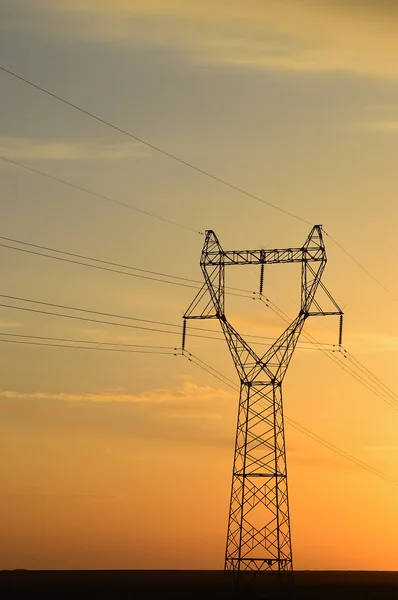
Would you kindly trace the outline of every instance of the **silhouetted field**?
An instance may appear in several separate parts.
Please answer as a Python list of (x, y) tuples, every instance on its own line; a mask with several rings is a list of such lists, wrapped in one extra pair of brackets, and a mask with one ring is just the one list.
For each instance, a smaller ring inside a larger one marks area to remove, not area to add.
[(165, 599), (176, 600), (190, 598), (224, 598), (235, 599), (242, 598), (271, 599), (275, 598), (326, 599), (336, 598), (340, 600), (373, 599), (398, 599), (398, 572), (361, 572), (347, 571), (341, 572), (301, 571), (295, 572), (293, 581), (279, 581), (274, 574), (265, 574), (253, 579), (249, 576), (242, 576), (239, 588), (232, 578), (219, 571), (32, 571), (16, 570), (0, 572), (0, 590), (1, 598), (69, 598), (80, 597), (98, 599), (107, 598), (111, 599), (130, 598), (139, 600), (152, 599)]

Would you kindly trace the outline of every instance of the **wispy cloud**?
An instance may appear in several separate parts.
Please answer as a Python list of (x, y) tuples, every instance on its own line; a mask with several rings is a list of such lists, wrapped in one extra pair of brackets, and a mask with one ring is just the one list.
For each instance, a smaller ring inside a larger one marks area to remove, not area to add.
[(56, 3), (49, 0), (41, 0), (35, 5), (55, 17), (62, 26), (62, 13), (68, 13), (69, 18), (75, 16), (77, 27), (68, 32), (75, 34), (78, 30), (87, 40), (90, 35), (127, 42), (131, 40), (163, 44), (191, 51), (203, 60), (250, 68), (302, 71), (340, 71), (379, 77), (398, 78), (398, 38), (396, 34), (398, 22), (398, 12), (393, 2), (377, 2), (377, 8), (370, 2), (311, 0), (287, 0), (283, 2), (251, 0), (216, 3), (209, 0), (121, 0), (60, 0)]
[(129, 403), (134, 404), (143, 404), (172, 409), (172, 415), (177, 416), (179, 410), (185, 415), (192, 414), (192, 410), (199, 411), (209, 418), (215, 417), (218, 408), (235, 397), (227, 391), (206, 386), (200, 386), (194, 383), (186, 382), (181, 385), (168, 388), (160, 388), (146, 391), (139, 394), (127, 393), (119, 390), (84, 393), (74, 393), (58, 392), (54, 393), (42, 392), (24, 392), (13, 390), (0, 390), (0, 397), (11, 400), (47, 400), (71, 402)]
[[(264, 317), (253, 313), (234, 315), (231, 318), (231, 322), (241, 335), (249, 337), (251, 336), (264, 336), (263, 339), (257, 339), (256, 342), (261, 342), (266, 345), (272, 345), (286, 329), (296, 316), (295, 309), (290, 311), (289, 319), (286, 314), (286, 320), (282, 320), (278, 315), (264, 311)], [(329, 331), (315, 320), (309, 321), (299, 341), (299, 348), (316, 349), (313, 344), (314, 338), (321, 344), (337, 343), (338, 325), (336, 318), (335, 324), (332, 323)], [(311, 335), (311, 338), (305, 336), (307, 334)]]
[(13, 492), (0, 492), (0, 497), (7, 498), (24, 498), (28, 499), (39, 498), (45, 498), (64, 499), (68, 500), (75, 499), (82, 499), (98, 501), (106, 501), (118, 499), (117, 497), (102, 495), (93, 494), (87, 493), (78, 493), (58, 492), (60, 493), (52, 492), (46, 492), (42, 491), (32, 492), (17, 491)]
[(308, 451), (288, 451), (288, 459), (291, 463), (301, 467), (312, 468), (319, 469), (323, 471), (332, 469), (339, 470), (357, 470), (358, 468), (356, 465), (337, 456), (332, 454), (314, 452), (313, 449)]
[(58, 500), (83, 500), (97, 502), (101, 502), (118, 501), (128, 499), (127, 495), (104, 494), (81, 491), (80, 490), (74, 491), (68, 490), (60, 491), (37, 486), (22, 486), (20, 487), (5, 491), (0, 491), (0, 497), (5, 498), (10, 498), (31, 500), (35, 498), (42, 498)]
[(8, 137), (2, 136), (0, 139), (0, 154), (8, 158), (18, 160), (118, 160), (127, 158), (147, 156), (149, 154), (141, 144), (133, 142), (120, 143), (116, 143), (101, 139), (95, 140), (53, 140), (26, 138)]
[(367, 105), (362, 108), (367, 111), (379, 113), (382, 112), (394, 112), (397, 116), (398, 112), (398, 103), (382, 103), (384, 104), (379, 104)]
[(392, 120), (388, 121), (373, 121), (365, 122), (360, 125), (360, 129), (371, 132), (375, 132), (398, 133), (398, 120)]
[(392, 463), (395, 467), (397, 463), (398, 453), (398, 445), (394, 444), (390, 444), (375, 444), (363, 446), (362, 450), (373, 457), (371, 458), (378, 461), (382, 464), (385, 463)]
[(398, 445), (388, 445), (381, 444), (377, 445), (368, 445), (363, 447), (363, 451), (364, 450), (372, 452), (383, 452), (381, 453), (387, 452), (398, 453)]
[(352, 335), (349, 339), (351, 351), (355, 353), (397, 351), (398, 349), (398, 337), (393, 335), (372, 333), (358, 333)]
[(23, 324), (21, 322), (13, 321), (0, 321), (0, 329), (6, 329), (4, 328), (10, 329), (22, 327)]
[(21, 411), (30, 425), (67, 429), (71, 426), (76, 427), (76, 415), (79, 415), (78, 426), (85, 430), (106, 431), (108, 434), (138, 439), (162, 440), (167, 442), (189, 444), (208, 444), (229, 449), (233, 439), (226, 435), (225, 426), (235, 417), (236, 395), (227, 391), (193, 383), (186, 382), (180, 385), (149, 390), (141, 393), (129, 393), (119, 389), (88, 393), (25, 391), (10, 389), (0, 390), (0, 403), (17, 422), (21, 424)]

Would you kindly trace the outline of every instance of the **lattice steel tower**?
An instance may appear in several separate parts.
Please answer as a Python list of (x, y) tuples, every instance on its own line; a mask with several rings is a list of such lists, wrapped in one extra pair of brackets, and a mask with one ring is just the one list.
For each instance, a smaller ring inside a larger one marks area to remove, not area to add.
[[(339, 343), (341, 344), (342, 322), (342, 312), (321, 281), (326, 262), (326, 255), (321, 226), (314, 226), (303, 246), (299, 248), (260, 250), (224, 251), (214, 232), (207, 230), (200, 263), (205, 281), (204, 285), (184, 315), (183, 348), (185, 344), (186, 319), (218, 319), (221, 326), (240, 379), (240, 392), (225, 561), (225, 570), (230, 571), (292, 571), (292, 556), (282, 395), (282, 383), (305, 322), (310, 315), (340, 315)], [(262, 356), (258, 356), (255, 352), (229, 322), (225, 314), (225, 268), (234, 265), (260, 265), (260, 295), (262, 295), (264, 264), (301, 263), (301, 308), (296, 318)], [(320, 286), (333, 306), (331, 311), (323, 311), (315, 298), (316, 291)]]

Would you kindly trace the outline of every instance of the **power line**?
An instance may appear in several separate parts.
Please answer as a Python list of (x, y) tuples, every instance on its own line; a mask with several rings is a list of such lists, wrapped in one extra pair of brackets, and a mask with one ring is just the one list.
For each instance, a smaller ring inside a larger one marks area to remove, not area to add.
[[(112, 325), (122, 327), (127, 327), (140, 330), (169, 334), (180, 335), (181, 329), (180, 325), (165, 322), (139, 318), (125, 315), (121, 315), (99, 311), (40, 301), (23, 297), (0, 294), (0, 298), (4, 298), (54, 308), (93, 314), (101, 316), (123, 319), (175, 328), (180, 331), (172, 331), (151, 327), (146, 327), (91, 318), (65, 314), (51, 311), (47, 311), (16, 306), (1, 303), (0, 306), (17, 310), (66, 318), (89, 322)], [(398, 410), (397, 395), (383, 384), (390, 393), (386, 392), (380, 385), (380, 380), (367, 382), (361, 373), (357, 373), (347, 365), (344, 365), (334, 357), (330, 355), (330, 349), (326, 348), (312, 336), (306, 333), (302, 333), (307, 338), (344, 370), (365, 387), (376, 395), (394, 409)], [(279, 308), (270, 306), (271, 302), (267, 298), (268, 304), (262, 298), (262, 301), (284, 320), (287, 321), (286, 316)], [(206, 335), (190, 334), (194, 337), (221, 340), (221, 337), (214, 338)], [(191, 328), (197, 330), (201, 328)]]
[[(168, 277), (186, 282), (201, 284), (199, 280), (173, 275), (166, 274), (162, 272), (148, 270), (129, 265), (109, 261), (90, 256), (86, 256), (68, 251), (58, 249), (13, 238), (2, 236), (0, 236), (0, 239), (10, 242), (28, 246), (65, 255), (92, 261), (104, 264), (137, 271), (150, 274), (157, 275), (164, 277)], [(241, 291), (247, 291), (239, 288), (232, 288)]]
[[(368, 372), (367, 376), (370, 381), (366, 380), (363, 374), (357, 372), (348, 365), (344, 364), (334, 356), (331, 356), (329, 351), (309, 333), (303, 332), (302, 335), (310, 340), (336, 364), (370, 391), (395, 410), (398, 410), (398, 396), (384, 384), (356, 359), (355, 362), (363, 368), (358, 370), (360, 370)], [(261, 297), (261, 299), (271, 310), (286, 322), (289, 323), (290, 321), (289, 317), (272, 302), (268, 298), (266, 303)], [(346, 350), (342, 348), (342, 352), (346, 354)], [(342, 355), (346, 358), (349, 357), (344, 354)], [(353, 362), (352, 358), (350, 362)]]
[(358, 466), (368, 471), (373, 474), (378, 476), (391, 483), (398, 486), (398, 480), (369, 465), (347, 452), (311, 431), (290, 418), (285, 417), (287, 423), (305, 435), (312, 438), (313, 440), (322, 445)]
[(90, 264), (83, 262), (56, 256), (52, 256), (48, 254), (38, 252), (24, 248), (18, 248), (6, 244), (0, 243), (0, 247), (26, 253), (32, 255), (44, 257), (59, 261), (91, 268), (103, 271), (111, 272), (132, 277), (174, 285), (195, 289), (199, 289), (198, 286), (191, 285), (178, 282), (165, 280), (160, 278), (156, 278), (118, 270), (98, 265)]
[[(376, 395), (384, 402), (396, 410), (398, 410), (398, 403), (391, 401), (391, 399), (383, 390), (380, 385), (371, 381), (367, 381), (361, 374), (356, 372), (349, 366), (340, 361), (334, 356), (330, 356), (326, 348), (323, 348), (321, 343), (319, 343), (310, 333), (303, 332), (302, 335), (311, 340), (318, 346), (321, 351), (327, 353), (327, 355), (331, 360), (370, 391)], [(266, 305), (285, 321), (289, 323), (288, 316), (275, 305), (274, 306)], [(272, 302), (268, 300), (269, 304), (274, 304)], [(357, 361), (360, 365), (359, 361)]]
[(235, 389), (235, 388), (221, 377), (218, 376), (213, 372), (209, 369), (208, 369), (203, 365), (196, 361), (194, 356), (192, 355), (189, 356), (185, 355), (184, 356), (191, 362), (223, 383), (233, 389)]
[(176, 352), (171, 352), (151, 350), (132, 350), (117, 348), (90, 347), (78, 345), (58, 344), (53, 343), (37, 342), (21, 340), (0, 339), (0, 343), (11, 343), (24, 345), (28, 345), (60, 348), (75, 349), (86, 350), (103, 351), (124, 353), (143, 354), (166, 355), (176, 355)]
[[(286, 422), (303, 434), (354, 464), (367, 471), (382, 478), (390, 483), (398, 485), (398, 481), (390, 476), (364, 462), (322, 437), (290, 418), (285, 417)], [(239, 387), (230, 379), (194, 355), (187, 356), (183, 351), (182, 355), (192, 362), (197, 366), (221, 381), (236, 391), (239, 391)], [(265, 406), (265, 404), (261, 402), (261, 406)]]
[[(339, 361), (335, 361), (347, 372), (368, 389), (380, 397), (380, 390), (383, 394), (387, 394), (388, 398), (381, 398), (394, 408), (398, 408), (397, 400), (398, 396), (393, 392), (357, 360), (351, 355), (349, 358), (348, 353), (344, 348), (344, 356), (352, 362), (355, 360), (357, 368), (363, 371), (366, 369), (367, 373), (365, 372), (371, 381), (370, 384), (364, 380), (361, 376), (354, 372), (348, 367), (341, 365)], [(87, 257), (73, 253), (47, 247), (12, 238), (8, 238), (4, 236), (0, 236), (0, 239), (9, 240), (13, 242), (44, 249), (63, 254), (85, 258), (88, 260), (119, 266), (130, 269), (135, 269), (137, 268), (118, 263), (114, 263), (91, 257)], [(33, 302), (43, 304), (49, 304), (58, 308), (66, 308), (72, 310), (77, 310), (85, 312), (94, 312), (101, 315), (117, 317), (118, 318), (128, 318), (136, 320), (145, 321), (146, 320), (105, 313), (101, 313), (98, 311), (90, 311), (85, 309), (81, 309), (73, 307), (66, 307), (62, 305), (56, 305), (48, 303), (44, 303), (32, 300), (11, 297), (11, 298), (28, 302)], [(272, 302), (268, 299), (264, 300), (262, 297), (261, 300), (279, 316), (282, 316), (283, 320), (289, 323), (289, 317)], [(31, 253), (56, 259), (79, 264), (84, 264), (77, 261), (69, 261), (69, 259), (63, 259), (58, 257), (54, 257), (19, 248), (15, 248), (11, 246), (0, 244), (0, 246)], [(332, 352), (334, 351), (329, 349), (308, 334), (304, 333), (302, 334), (310, 340), (309, 342), (299, 342), (302, 344), (309, 343), (313, 345), (319, 345), (319, 348), (325, 352)], [(255, 335), (248, 335), (245, 337), (273, 340), (273, 338)], [(162, 322), (155, 322), (153, 323), (175, 327), (179, 327), (181, 326)], [(209, 329), (203, 329), (203, 331), (207, 331), (213, 333), (220, 333), (215, 330)], [(118, 273), (123, 273), (127, 275), (140, 276), (134, 274), (122, 272), (115, 270)], [(196, 282), (196, 280), (191, 280), (187, 278), (177, 278), (182, 280)], [(176, 282), (175, 285), (183, 285), (187, 287), (194, 287), (187, 284), (180, 284)], [(105, 267), (99, 267), (96, 265), (84, 265), (102, 269)], [(153, 272), (141, 269), (138, 270), (151, 273), (160, 274), (157, 272)], [(162, 273), (161, 275), (168, 277), (178, 277)], [(240, 288), (231, 288), (243, 291), (248, 291)], [(192, 329), (200, 330), (203, 328), (197, 328), (193, 327)], [(335, 347), (335, 344), (327, 344), (330, 346)], [(385, 388), (384, 390), (380, 388), (380, 384)], [(156, 278), (155, 277), (154, 281), (162, 281)], [(175, 283), (171, 282), (165, 281), (165, 283)], [(104, 269), (109, 270), (114, 271), (113, 269)]]
[[(85, 321), (131, 328), (140, 330), (151, 331), (158, 333), (181, 335), (182, 327), (181, 325), (149, 319), (144, 319), (130, 316), (111, 313), (67, 305), (53, 303), (22, 297), (4, 294), (0, 294), (0, 298), (6, 299), (54, 308), (92, 314), (96, 315), (146, 323), (153, 325), (160, 325), (177, 329), (179, 331), (169, 331), (157, 328), (137, 326), (128, 324), (76, 316), (51, 311), (34, 309), (0, 303), (2, 307), (35, 313)], [(210, 336), (206, 335), (190, 334), (191, 337), (217, 340), (222, 342), (221, 332), (209, 329), (202, 329), (205, 331), (216, 333), (221, 337)], [(201, 327), (190, 327), (196, 331), (202, 331)], [(255, 344), (267, 345), (261, 342), (252, 342)], [(325, 349), (325, 351), (334, 351), (330, 350)], [(247, 337), (252, 337), (248, 334)]]
[(125, 315), (121, 315), (117, 314), (98, 311), (91, 309), (84, 309), (79, 307), (75, 307), (67, 305), (63, 305), (59, 304), (36, 300), (29, 298), (0, 294), (0, 298), (4, 298), (24, 302), (57, 308), (93, 314), (109, 317), (125, 319), (129, 320), (142, 322), (173, 327), (181, 328), (181, 326), (172, 324), (166, 322), (139, 318)]
[(62, 179), (40, 170), (0, 155), (0, 159), (6, 162), (47, 178), (58, 182), (75, 189), (99, 198), (124, 207), (134, 211), (159, 220), (186, 230), (203, 235), (203, 232), (198, 231), (188, 226), (142, 209), (138, 208), (126, 203), (96, 192), (87, 188), (74, 184), (64, 179)]
[(24, 334), (18, 334), (0, 331), (0, 335), (4, 336), (30, 339), (51, 341), (68, 342), (79, 344), (92, 344), (108, 346), (145, 348), (158, 349), (178, 350), (176, 347), (168, 346), (146, 345), (140, 344), (136, 344), (117, 342), (112, 342), (92, 340), (85, 340), (65, 338), (43, 336), (39, 336)]
[(205, 170), (200, 168), (189, 162), (121, 128), (85, 109), (40, 86), (10, 70), (0, 65), (0, 70), (6, 73), (49, 96), (103, 124), (124, 135), (139, 142), (161, 154), (195, 171), (220, 183), (225, 186), (272, 208), (295, 219), (310, 225), (313, 225), (309, 221), (272, 203), (233, 184)]
[[(131, 350), (119, 348), (106, 348), (76, 345), (20, 340), (0, 339), (0, 343), (12, 343), (38, 346), (100, 351), (107, 351), (127, 353), (145, 354), (166, 355), (175, 355), (179, 350), (178, 348), (155, 346), (145, 346), (133, 345), (141, 348), (140, 350)], [(305, 435), (360, 467), (367, 470), (372, 473), (381, 477), (391, 483), (398, 484), (398, 481), (383, 473), (360, 460), (291, 419), (286, 416), (286, 421), (293, 427)], [(235, 390), (239, 390), (238, 386), (230, 379), (206, 363), (201, 359), (191, 353), (181, 353), (191, 362), (223, 383)], [(105, 344), (108, 342), (99, 342), (83, 340), (76, 340), (61, 338), (46, 338), (42, 336), (33, 336), (0, 332), (0, 335), (12, 335), (27, 338), (97, 344)], [(170, 352), (156, 350), (161, 348)], [(153, 348), (153, 349), (142, 350), (142, 348)]]
[(156, 328), (146, 327), (111, 321), (96, 319), (74, 315), (70, 315), (63, 313), (57, 313), (52, 311), (48, 311), (18, 306), (9, 305), (4, 303), (0, 303), (1, 308), (2, 307), (31, 313), (48, 315), (82, 321), (115, 326), (134, 329), (174, 335), (181, 335), (180, 332), (170, 331), (160, 329)]
[[(209, 172), (145, 140), (77, 105), (46, 89), (38, 85), (24, 77), (0, 65), (0, 70), (28, 85), (97, 121), (141, 143), (155, 151), (209, 178), (220, 183), (225, 186), (266, 205), (288, 216), (312, 226), (313, 223), (264, 199)], [(80, 187), (60, 179), (7, 158), (0, 156), (1, 159), (13, 164), (71, 186), (104, 199), (117, 203), (147, 215), (194, 232), (203, 235), (203, 232), (194, 229), (179, 223), (115, 200)], [(325, 232), (332, 241), (360, 268), (376, 283), (393, 298), (398, 302), (398, 297), (394, 294), (383, 284), (350, 253), (329, 234)]]
[[(171, 352), (157, 352), (150, 350), (128, 350), (120, 349), (87, 347), (75, 345), (57, 344), (27, 341), (23, 340), (9, 340), (0, 339), (0, 342), (16, 343), (32, 345), (92, 350), (105, 350), (134, 353), (163, 354), (171, 355)], [(233, 389), (238, 389), (234, 382), (196, 356), (191, 353), (186, 353), (185, 356), (192, 362)], [(366, 468), (366, 463), (358, 464), (361, 462), (325, 440), (297, 423), (293, 422), (291, 419), (287, 419), (290, 424), (296, 428), (301, 427), (302, 433), (313, 437), (317, 442), (321, 443), (330, 449), (353, 461), (361, 467)], [(20, 307), (11, 307), (6, 305), (0, 304), (2, 306), (33, 312), (37, 312), (86, 321), (97, 322), (148, 330), (149, 329), (125, 324), (103, 321), (80, 317), (62, 314), (51, 313), (47, 311), (41, 311)], [(33, 339), (38, 339), (87, 343), (94, 344), (107, 342), (96, 342), (84, 340), (75, 340), (64, 338), (46, 338), (43, 336), (31, 336), (19, 334), (0, 333), (0, 335), (11, 335), (15, 337), (21, 337)], [(147, 348), (160, 348), (172, 350), (175, 352), (179, 349), (168, 347), (148, 346)], [(379, 474), (381, 473), (369, 466), (374, 474)], [(167, 331), (164, 333), (170, 333), (180, 335), (180, 332), (171, 332)], [(135, 345), (138, 347), (145, 348), (145, 346)], [(153, 331), (159, 331), (154, 328)]]
[[(144, 273), (161, 276), (192, 283), (201, 284), (200, 281), (139, 268), (131, 266), (86, 256), (23, 241), (5, 237), (0, 235), (0, 239), (9, 241), (19, 244), (53, 252), (68, 256), (71, 256), (100, 263), (102, 265), (89, 264), (90, 263), (50, 255), (46, 253), (38, 252), (24, 248), (20, 248), (6, 244), (0, 242), (0, 247), (51, 259), (110, 272), (153, 281), (195, 289), (200, 289), (201, 285), (192, 285), (178, 281), (171, 281), (156, 277), (149, 277), (146, 275), (142, 275), (102, 266), (103, 264), (120, 267), (125, 269), (134, 270)], [(228, 291), (227, 294), (251, 299), (254, 293), (241, 288), (227, 287), (226, 289), (252, 294), (248, 296)]]
[(378, 382), (387, 391), (393, 396), (398, 399), (398, 394), (397, 394), (387, 386), (376, 376), (355, 357), (344, 348), (343, 349), (347, 358), (349, 358), (357, 364), (361, 371), (362, 370), (369, 375), (368, 376)]
[[(0, 343), (12, 343), (28, 345), (72, 349), (102, 351), (141, 354), (168, 355), (175, 355), (179, 350), (178, 348), (155, 346), (144, 346), (125, 344), (120, 345), (136, 346), (141, 348), (140, 350), (132, 350), (117, 348), (108, 348), (54, 343), (20, 340), (0, 339)], [(391, 483), (398, 484), (398, 481), (367, 464), (311, 431), (290, 418), (286, 417), (286, 421), (293, 427), (305, 435), (360, 467), (367, 470), (372, 473), (381, 477)], [(182, 353), (191, 362), (223, 383), (235, 390), (239, 389), (237, 385), (230, 379), (206, 363), (201, 359), (191, 353), (186, 353)], [(107, 344), (107, 342), (101, 342), (82, 340), (74, 340), (62, 338), (46, 338), (42, 336), (33, 336), (0, 332), (0, 335), (14, 335), (19, 337), (50, 340), (97, 344)], [(142, 348), (154, 348), (152, 350), (142, 350)], [(155, 350), (160, 349), (169, 350), (169, 352)], [(112, 343), (108, 344), (117, 345)]]
[(339, 249), (345, 254), (363, 271), (378, 285), (388, 294), (396, 301), (398, 302), (398, 297), (392, 292), (364, 266), (349, 252), (338, 242), (331, 235), (324, 231), (324, 232)]
[(370, 382), (380, 389), (392, 402), (391, 406), (394, 405), (394, 408), (398, 408), (398, 395), (385, 384), (368, 369), (357, 359), (345, 349), (343, 347), (344, 357), (350, 362), (361, 372), (370, 380)]
[(235, 390), (239, 389), (238, 387), (232, 380), (225, 376), (219, 371), (215, 369), (206, 363), (195, 355), (183, 349), (181, 354), (186, 357), (190, 362), (192, 362), (203, 369), (223, 383), (231, 388)]
[[(192, 279), (139, 268), (128, 265), (117, 263), (53, 248), (16, 239), (0, 235), (0, 239), (61, 254), (93, 261), (103, 264), (116, 266), (127, 269), (134, 270), (155, 275), (159, 275), (187, 282), (200, 284), (200, 281)], [(100, 266), (54, 256), (37, 252), (0, 243), (0, 247), (2, 247), (26, 253), (49, 258), (75, 264), (135, 277), (142, 278), (154, 281), (196, 289), (201, 289), (197, 286), (194, 286), (187, 283), (181, 283), (173, 281), (169, 281), (154, 277), (154, 278)], [(239, 291), (249, 294), (254, 292), (240, 288), (226, 286), (226, 289)], [(251, 334), (245, 337), (274, 340), (272, 337)], [(253, 298), (250, 296), (245, 296), (231, 292), (227, 292), (231, 295), (247, 298)], [(191, 328), (216, 333), (220, 333), (213, 329)], [(308, 341), (301, 341), (300, 344), (314, 344), (314, 342)], [(335, 344), (327, 343), (322, 345), (335, 347)], [(105, 314), (108, 316), (116, 316), (112, 315)], [(56, 305), (58, 307), (65, 307)]]
[[(12, 309), (36, 314), (40, 314), (87, 322), (110, 325), (120, 327), (145, 331), (181, 336), (182, 326), (180, 331), (170, 331), (157, 328), (146, 327), (111, 321), (91, 318), (50, 311), (29, 308), (21, 306), (16, 306), (3, 303), (0, 303), (0, 307)], [(222, 337), (214, 337), (205, 335), (191, 334), (191, 337), (210, 339), (218, 341), (222, 341)], [(173, 327), (179, 327), (178, 325), (166, 324)], [(119, 316), (117, 318), (129, 318), (131, 317)], [(95, 311), (88, 311), (96, 314), (98, 313)]]

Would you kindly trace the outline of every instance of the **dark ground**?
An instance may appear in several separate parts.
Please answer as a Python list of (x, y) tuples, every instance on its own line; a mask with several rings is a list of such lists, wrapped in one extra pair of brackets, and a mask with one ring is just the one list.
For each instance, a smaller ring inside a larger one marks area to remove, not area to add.
[(340, 600), (373, 599), (398, 599), (398, 572), (364, 572), (346, 571), (342, 572), (300, 571), (295, 572), (293, 582), (278, 582), (274, 574), (265, 574), (254, 579), (243, 575), (241, 584), (237, 590), (232, 579), (227, 577), (221, 571), (34, 571), (17, 570), (13, 571), (0, 571), (0, 599), (17, 598), (61, 598), (118, 599), (165, 599), (175, 600), (193, 598), (232, 599), (239, 598), (274, 599), (290, 598), (327, 600), (333, 598)]

